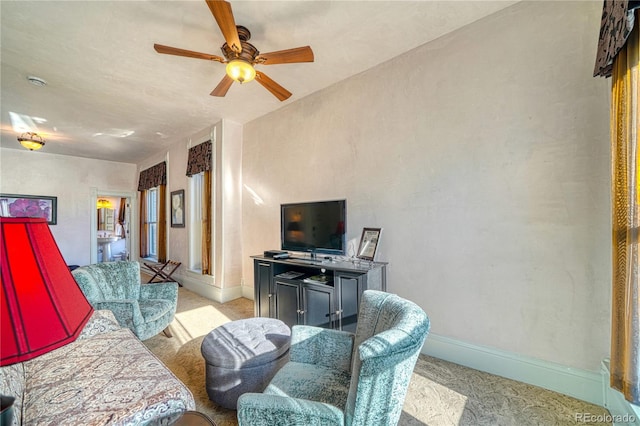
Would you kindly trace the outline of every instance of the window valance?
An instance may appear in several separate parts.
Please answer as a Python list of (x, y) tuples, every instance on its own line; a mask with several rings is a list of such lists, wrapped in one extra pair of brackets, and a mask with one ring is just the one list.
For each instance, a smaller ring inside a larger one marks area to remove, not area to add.
[(138, 191), (142, 191), (145, 190), (162, 185), (166, 185), (167, 178), (166, 175), (166, 162), (162, 162), (140, 172)]
[(189, 150), (186, 175), (190, 177), (195, 174), (210, 170), (212, 167), (212, 144), (210, 140), (190, 148)]
[(610, 77), (612, 72), (613, 61), (625, 43), (634, 26), (634, 19), (633, 8), (638, 7), (637, 1), (621, 0), (604, 0), (597, 54), (594, 72), (594, 76)]

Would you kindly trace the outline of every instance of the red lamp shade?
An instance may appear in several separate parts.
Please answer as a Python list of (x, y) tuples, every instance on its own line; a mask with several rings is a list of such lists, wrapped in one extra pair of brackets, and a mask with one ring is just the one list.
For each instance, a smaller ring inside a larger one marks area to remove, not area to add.
[(0, 218), (0, 367), (31, 359), (72, 342), (76, 339), (93, 313), (93, 309), (72, 276), (62, 256), (45, 219), (37, 218)]

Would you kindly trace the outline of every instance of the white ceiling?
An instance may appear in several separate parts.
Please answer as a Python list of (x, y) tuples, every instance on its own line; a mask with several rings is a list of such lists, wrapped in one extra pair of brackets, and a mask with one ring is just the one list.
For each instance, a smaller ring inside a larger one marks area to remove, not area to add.
[[(240, 123), (245, 123), (399, 55), (436, 38), (517, 2), (484, 0), (462, 1), (231, 1), (236, 24), (248, 27), (252, 34), (251, 41), (262, 53), (309, 45), (315, 53), (315, 63), (264, 66), (259, 69), (294, 94), (287, 101), (281, 102), (255, 81), (242, 86), (235, 83), (223, 99), (208, 95), (224, 76), (224, 65), (216, 62), (159, 54), (153, 50), (154, 43), (219, 55), (224, 39), (204, 0), (171, 1), (1, 1), (0, 5), (1, 35), (1, 147), (20, 149), (10, 112), (47, 138), (43, 152), (134, 163), (225, 118)], [(36, 76), (47, 81), (47, 86), (37, 87), (27, 82), (27, 76)]]

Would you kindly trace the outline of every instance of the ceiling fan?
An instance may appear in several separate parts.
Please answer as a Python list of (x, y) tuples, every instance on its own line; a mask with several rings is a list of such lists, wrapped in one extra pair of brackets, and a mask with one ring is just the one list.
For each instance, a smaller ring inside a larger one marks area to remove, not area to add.
[(159, 53), (214, 61), (226, 64), (226, 74), (210, 95), (220, 97), (224, 97), (234, 80), (242, 84), (255, 79), (264, 87), (281, 101), (288, 99), (292, 94), (262, 72), (255, 70), (254, 65), (269, 65), (289, 63), (314, 62), (314, 55), (312, 49), (308, 46), (301, 47), (261, 54), (254, 45), (248, 42), (251, 36), (249, 30), (242, 26), (236, 26), (230, 3), (223, 0), (205, 0), (217, 23), (226, 41), (221, 47), (224, 57), (177, 48), (158, 44), (154, 44), (154, 49)]

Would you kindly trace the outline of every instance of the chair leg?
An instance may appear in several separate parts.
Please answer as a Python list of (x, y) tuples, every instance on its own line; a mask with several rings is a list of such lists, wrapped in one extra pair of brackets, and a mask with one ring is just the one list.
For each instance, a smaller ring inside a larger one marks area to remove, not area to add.
[(163, 331), (164, 334), (169, 338), (173, 337), (173, 335), (168, 325)]

